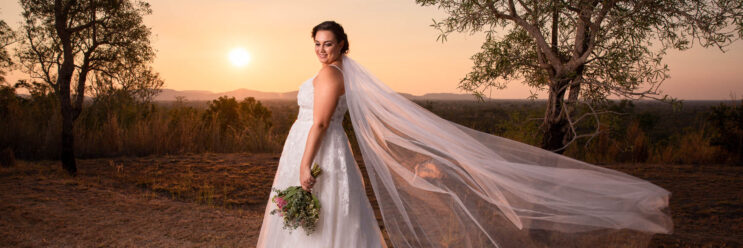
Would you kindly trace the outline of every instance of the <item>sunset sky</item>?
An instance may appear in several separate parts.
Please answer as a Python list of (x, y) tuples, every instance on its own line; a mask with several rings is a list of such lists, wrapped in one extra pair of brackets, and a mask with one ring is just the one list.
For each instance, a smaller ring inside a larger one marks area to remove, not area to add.
[[(437, 41), (438, 31), (429, 26), (434, 18), (438, 20), (445, 16), (444, 12), (432, 7), (422, 7), (411, 0), (295, 1), (290, 4), (284, 1), (230, 0), (197, 1), (193, 0), (151, 0), (153, 14), (145, 17), (146, 24), (153, 29), (153, 46), (158, 52), (153, 65), (165, 81), (165, 88), (180, 90), (204, 90), (219, 92), (242, 88), (270, 92), (284, 92), (296, 90), (301, 83), (315, 74), (320, 66), (314, 54), (310, 31), (313, 26), (325, 20), (335, 20), (344, 26), (350, 41), (350, 55), (396, 91), (418, 95), (429, 93), (465, 93), (457, 89), (458, 82), (472, 67), (470, 56), (477, 52), (484, 39), (483, 35), (454, 34), (444, 43)], [(697, 45), (693, 49), (681, 52), (671, 50), (664, 60), (669, 65), (671, 78), (667, 79), (661, 88), (666, 93), (681, 99), (730, 99), (731, 92), (739, 99), (743, 97), (743, 41), (738, 41), (723, 53), (717, 48), (704, 49)], [(0, 17), (15, 29), (19, 26), (21, 9), (16, 0), (9, 0), (0, 2)], [(506, 90), (492, 90), (491, 98), (522, 99), (529, 95), (529, 88), (514, 80)], [(15, 71), (8, 78), (9, 82), (28, 77)], [(236, 66), (232, 61), (237, 58), (244, 66)]]

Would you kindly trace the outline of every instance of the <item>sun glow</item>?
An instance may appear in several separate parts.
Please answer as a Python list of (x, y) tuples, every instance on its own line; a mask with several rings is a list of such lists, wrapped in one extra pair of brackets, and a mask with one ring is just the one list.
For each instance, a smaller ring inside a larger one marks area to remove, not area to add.
[(230, 51), (228, 56), (230, 61), (233, 65), (237, 67), (241, 67), (245, 66), (251, 61), (251, 57), (250, 55), (245, 49), (238, 47), (239, 48), (235, 48)]

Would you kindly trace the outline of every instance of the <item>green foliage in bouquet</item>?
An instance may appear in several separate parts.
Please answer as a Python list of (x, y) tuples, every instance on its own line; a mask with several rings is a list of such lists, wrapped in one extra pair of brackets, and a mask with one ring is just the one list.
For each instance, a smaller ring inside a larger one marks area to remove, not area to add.
[[(277, 214), (283, 217), (284, 224), (283, 228), (293, 230), (301, 226), (308, 236), (315, 231), (319, 216), (321, 206), (317, 197), (310, 192), (306, 191), (300, 186), (291, 186), (283, 190), (273, 189), (276, 194), (271, 200), (277, 205), (277, 209), (272, 210), (270, 214)], [(316, 162), (311, 169), (312, 176), (316, 178), (323, 172)]]

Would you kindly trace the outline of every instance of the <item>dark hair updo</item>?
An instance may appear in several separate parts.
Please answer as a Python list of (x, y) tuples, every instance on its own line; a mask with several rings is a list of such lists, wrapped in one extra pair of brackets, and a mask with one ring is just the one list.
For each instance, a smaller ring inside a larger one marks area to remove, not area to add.
[(349, 49), (349, 44), (347, 36), (342, 26), (334, 21), (325, 21), (315, 26), (312, 30), (312, 38), (314, 39), (318, 31), (322, 30), (331, 31), (334, 35), (338, 43), (343, 42), (343, 46), (340, 51), (341, 55), (347, 53)]

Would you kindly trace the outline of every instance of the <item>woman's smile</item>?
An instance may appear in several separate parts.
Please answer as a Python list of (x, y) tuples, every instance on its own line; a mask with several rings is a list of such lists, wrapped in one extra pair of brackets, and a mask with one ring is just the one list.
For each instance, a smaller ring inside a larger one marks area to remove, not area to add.
[(339, 43), (334, 34), (330, 31), (325, 30), (321, 30), (316, 33), (314, 38), (315, 46), (315, 51), (317, 56), (321, 63), (326, 64), (331, 63), (339, 59), (343, 42)]

